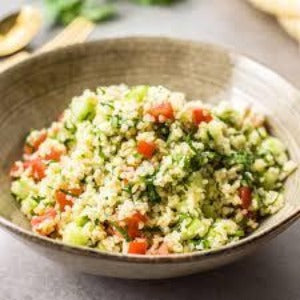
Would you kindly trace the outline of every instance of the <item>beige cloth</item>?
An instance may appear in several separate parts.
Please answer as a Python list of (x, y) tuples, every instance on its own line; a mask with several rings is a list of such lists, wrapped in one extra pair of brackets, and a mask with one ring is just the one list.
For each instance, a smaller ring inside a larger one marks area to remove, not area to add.
[(254, 6), (263, 11), (269, 13), (273, 15), (277, 18), (279, 23), (284, 29), (288, 34), (300, 42), (300, 0), (249, 0)]

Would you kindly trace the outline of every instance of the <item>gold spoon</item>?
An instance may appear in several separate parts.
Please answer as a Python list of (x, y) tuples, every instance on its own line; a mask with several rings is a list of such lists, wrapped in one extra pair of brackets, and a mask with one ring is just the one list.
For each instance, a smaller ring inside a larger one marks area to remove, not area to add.
[(20, 11), (12, 14), (6, 17), (2, 20), (0, 20), (0, 57), (9, 55), (14, 53), (20, 50), (29, 44), (38, 32), (41, 26), (42, 22), (42, 16), (39, 10), (30, 6), (24, 6)]

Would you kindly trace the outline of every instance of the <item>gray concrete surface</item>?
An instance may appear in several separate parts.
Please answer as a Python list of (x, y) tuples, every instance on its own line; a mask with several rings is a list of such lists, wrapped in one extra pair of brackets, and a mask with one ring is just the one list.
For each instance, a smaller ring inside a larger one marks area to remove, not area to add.
[[(208, 273), (170, 280), (156, 281), (133, 281), (104, 278), (70, 272), (48, 261), (13, 239), (7, 234), (0, 230), (0, 300), (46, 300), (50, 299), (61, 300), (90, 300), (95, 299), (114, 300), (125, 299), (132, 300), (161, 299), (165, 300), (172, 299), (236, 300), (234, 299), (295, 300), (300, 299), (300, 223), (298, 223), (250, 257), (227, 267)], [(225, 45), (250, 56), (264, 63), (283, 75), (300, 88), (300, 57), (298, 45), (283, 32), (272, 18), (256, 11), (243, 0), (186, 0), (170, 8), (147, 8), (130, 5), (123, 1), (120, 7), (121, 16), (117, 20), (100, 25), (91, 37), (92, 39), (118, 36), (137, 35), (158, 35), (206, 41)], [(26, 1), (16, 0), (0, 0), (0, 16), (13, 10)], [(33, 49), (40, 45), (56, 32), (45, 29), (34, 42)]]

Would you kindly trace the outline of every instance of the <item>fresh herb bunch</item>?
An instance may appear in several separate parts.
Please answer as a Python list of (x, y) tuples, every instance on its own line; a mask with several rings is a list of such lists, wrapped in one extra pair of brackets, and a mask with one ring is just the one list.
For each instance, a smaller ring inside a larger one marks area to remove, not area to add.
[(116, 15), (116, 9), (114, 5), (110, 1), (84, 0), (45, 0), (45, 2), (48, 14), (51, 20), (55, 23), (66, 25), (68, 24), (78, 16), (82, 16), (94, 22), (98, 22), (108, 20)]
[(162, 5), (171, 4), (175, 2), (177, 0), (132, 0), (133, 2), (144, 5)]
[[(94, 22), (99, 22), (104, 21), (110, 19), (116, 15), (117, 11), (115, 5), (111, 2), (117, 2), (112, 0), (45, 0), (46, 8), (51, 20), (55, 23), (66, 25), (68, 24), (78, 16), (82, 16)], [(131, 0), (132, 2), (143, 5), (165, 5), (170, 4), (175, 2), (177, 0)]]

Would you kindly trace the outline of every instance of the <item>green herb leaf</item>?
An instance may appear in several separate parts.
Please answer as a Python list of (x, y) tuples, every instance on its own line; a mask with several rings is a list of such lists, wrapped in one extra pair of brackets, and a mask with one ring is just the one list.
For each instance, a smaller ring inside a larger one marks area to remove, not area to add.
[(151, 178), (152, 179), (148, 179), (146, 183), (146, 193), (150, 201), (154, 204), (159, 203), (161, 202), (161, 198), (156, 189), (155, 185), (153, 183), (153, 179)]
[(254, 161), (253, 154), (250, 153), (246, 151), (240, 151), (238, 152), (233, 154), (228, 157), (227, 158), (225, 163), (230, 166), (233, 165), (237, 164), (241, 164), (244, 168), (245, 170), (249, 170), (250, 169), (253, 162)]
[(82, 16), (83, 16), (90, 20), (95, 22), (99, 22), (108, 20), (112, 18), (116, 15), (116, 10), (114, 6), (112, 5), (107, 4), (107, 5), (96, 6), (88, 7), (83, 7), (82, 12)]
[(106, 20), (114, 16), (116, 13), (115, 7), (111, 5), (106, 1), (86, 0), (45, 0), (46, 7), (48, 16), (52, 22), (60, 24), (66, 25), (73, 21), (77, 16), (82, 16), (94, 22), (98, 22)]
[(177, 0), (131, 0), (134, 2), (138, 4), (147, 5), (165, 5), (174, 3)]
[(131, 239), (128, 234), (126, 230), (120, 226), (115, 222), (110, 222), (111, 225), (124, 237), (126, 241), (131, 241)]

